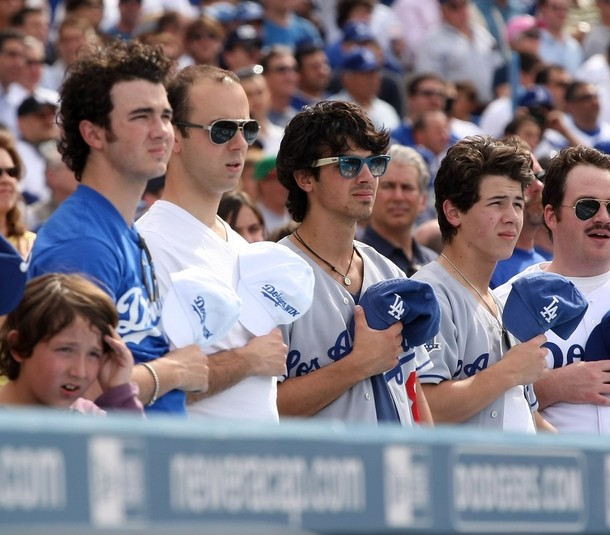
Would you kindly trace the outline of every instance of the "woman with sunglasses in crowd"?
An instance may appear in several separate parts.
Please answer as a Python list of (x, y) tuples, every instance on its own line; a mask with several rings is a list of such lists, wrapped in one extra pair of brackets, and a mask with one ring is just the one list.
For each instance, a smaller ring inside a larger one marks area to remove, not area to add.
[(33, 245), (35, 234), (26, 229), (20, 207), (22, 200), (19, 184), (20, 179), (23, 175), (23, 164), (15, 146), (14, 140), (9, 132), (0, 130), (0, 232), (17, 250), (23, 257), (27, 257)]

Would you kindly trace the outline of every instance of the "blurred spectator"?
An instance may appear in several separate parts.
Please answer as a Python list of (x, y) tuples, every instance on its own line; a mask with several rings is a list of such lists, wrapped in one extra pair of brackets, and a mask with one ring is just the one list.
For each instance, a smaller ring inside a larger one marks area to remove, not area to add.
[(144, 191), (136, 211), (135, 220), (136, 220), (143, 216), (152, 206), (156, 201), (161, 199), (165, 186), (165, 174), (164, 176), (153, 178), (148, 180)]
[(186, 29), (191, 21), (189, 18), (182, 13), (174, 10), (169, 10), (160, 15), (159, 15), (153, 28), (153, 32), (158, 33), (168, 33), (176, 38), (180, 45), (180, 55), (184, 54), (184, 48)]
[(262, 6), (259, 2), (251, 0), (246, 0), (240, 2), (237, 4), (233, 19), (236, 25), (250, 25), (254, 26), (258, 33), (262, 35), (264, 19), (264, 10)]
[(119, 19), (116, 24), (110, 27), (106, 33), (112, 37), (118, 37), (124, 40), (129, 40), (133, 38), (136, 31), (143, 20), (142, 3), (143, 0), (119, 0), (118, 4), (119, 14)]
[(24, 41), (25, 35), (21, 31), (8, 28), (0, 31), (0, 123), (11, 131), (14, 136), (17, 132), (16, 117), (16, 108), (18, 103), (12, 101), (9, 97), (9, 89), (11, 85), (22, 77), (25, 67), (25, 48)]
[(486, 133), (498, 138), (502, 137), (505, 127), (514, 117), (520, 101), (531, 90), (536, 98), (544, 97), (548, 103), (549, 108), (553, 106), (551, 96), (545, 88), (534, 89), (535, 81), (538, 71), (542, 64), (540, 59), (537, 56), (524, 52), (518, 54), (519, 74), (517, 93), (513, 98), (512, 90), (496, 98), (485, 107), (481, 115), (480, 124), (481, 129)]
[(258, 161), (255, 166), (254, 177), (257, 184), (257, 205), (263, 217), (266, 235), (270, 236), (280, 227), (290, 222), (291, 218), (286, 207), (286, 202), (288, 195), (287, 189), (279, 182), (275, 165), (276, 160), (275, 156), (267, 156)]
[(595, 0), (595, 6), (597, 7), (598, 19), (592, 26), (589, 32), (585, 35), (584, 40), (582, 45), (585, 58), (588, 58), (596, 54), (606, 54), (610, 44), (610, 0)]
[(294, 2), (283, 0), (261, 0), (264, 10), (264, 20), (263, 27), (264, 43), (265, 47), (276, 45), (284, 45), (294, 49), (299, 43), (306, 42), (316, 42), (321, 41), (321, 36), (315, 25), (308, 20), (298, 16), (293, 8)]
[(587, 59), (579, 68), (576, 73), (575, 78), (582, 81), (596, 85), (600, 100), (600, 105), (601, 109), (600, 114), (603, 121), (610, 122), (610, 44), (607, 50), (602, 53), (595, 54)]
[(231, 71), (236, 72), (251, 65), (260, 64), (261, 60), (262, 36), (254, 26), (247, 24), (239, 26), (230, 33), (224, 43), (224, 47), (222, 53), (222, 63), (224, 67)]
[(218, 66), (219, 63), (225, 37), (225, 30), (221, 24), (216, 20), (206, 15), (202, 15), (188, 24), (185, 31), (184, 54), (180, 61), (180, 66), (183, 67), (193, 64), (205, 64)]
[(571, 36), (567, 28), (568, 16), (571, 0), (538, 0), (536, 13), (542, 24), (540, 50), (540, 57), (547, 63), (557, 63), (561, 65), (573, 75), (581, 63), (584, 57), (581, 45), (575, 38)]
[(25, 228), (20, 207), (21, 195), (19, 185), (23, 172), (23, 163), (15, 147), (13, 137), (6, 130), (0, 130), (0, 234), (6, 238), (25, 259), (28, 255), (35, 239), (35, 234)]
[(152, 31), (150, 32), (146, 32), (138, 36), (138, 39), (145, 44), (161, 46), (164, 52), (164, 55), (171, 59), (173, 63), (172, 71), (175, 73), (179, 68), (179, 60), (182, 54), (183, 48), (183, 41), (179, 40), (175, 35), (169, 32), (158, 32)]
[(326, 53), (322, 46), (311, 43), (296, 47), (295, 58), (297, 62), (298, 74), (298, 84), (292, 98), (291, 105), (294, 109), (299, 110), (305, 106), (327, 98), (330, 95), (328, 90), (331, 79), (331, 71)]
[[(428, 166), (432, 180), (431, 186), (433, 186), (433, 181), (441, 161), (444, 157), (451, 143), (449, 120), (447, 114), (443, 111), (428, 111), (421, 114), (419, 118), (415, 121), (413, 128), (413, 137), (416, 150), (422, 155)], [(430, 208), (421, 220), (434, 216), (433, 208), (434, 204), (434, 197), (433, 188), (431, 187), (428, 193), (428, 204)]]
[(11, 85), (11, 93), (17, 88), (21, 93), (16, 101), (19, 104), (27, 96), (39, 90), (50, 92), (58, 99), (57, 92), (47, 88), (42, 88), (41, 84), (43, 71), (43, 67), (45, 63), (45, 52), (43, 42), (32, 36), (27, 35), (24, 39), (25, 67), (21, 72), (21, 74), (16, 83)]
[(572, 77), (565, 68), (558, 64), (548, 64), (541, 67), (536, 74), (535, 80), (535, 84), (544, 86), (551, 95), (554, 108), (558, 110), (565, 111), (565, 95), (567, 88), (572, 81)]
[(412, 131), (415, 120), (423, 113), (427, 111), (440, 111), (445, 109), (447, 101), (447, 96), (446, 85), (441, 76), (434, 73), (421, 73), (410, 78), (406, 85), (407, 114), (403, 119), (400, 125), (392, 131), (392, 138), (400, 144), (407, 146), (411, 146), (415, 145)]
[[(405, 108), (404, 83), (404, 77), (401, 70), (394, 65), (386, 61), (386, 56), (369, 23), (362, 21), (347, 22), (343, 27), (343, 37), (338, 46), (336, 63), (330, 88), (331, 93), (341, 91), (340, 69), (343, 58), (353, 49), (359, 47), (369, 48), (376, 56), (381, 66), (381, 86), (378, 94), (379, 98), (391, 104), (401, 117)], [(333, 67), (333, 62), (329, 60)]]
[(65, 10), (64, 18), (73, 16), (87, 20), (91, 25), (100, 37), (103, 33), (101, 27), (101, 23), (104, 16), (104, 0), (64, 0)]
[(291, 102), (296, 90), (298, 82), (297, 63), (292, 51), (289, 47), (281, 45), (275, 45), (266, 50), (261, 59), (261, 64), (263, 67), (263, 75), (266, 80), (270, 95), (269, 119), (275, 124), (283, 128), (296, 113), (296, 110), (291, 106)]
[(423, 39), (434, 29), (440, 26), (441, 20), (440, 6), (436, 1), (432, 0), (425, 1), (419, 0), (394, 0), (390, 7), (401, 26), (401, 35), (404, 42), (404, 51), (402, 55), (403, 64), (407, 70), (412, 69), (415, 64), (417, 52), (420, 48)]
[(27, 227), (36, 232), (47, 220), (64, 200), (76, 190), (78, 183), (73, 172), (67, 166), (62, 160), (55, 143), (52, 142), (43, 144), (40, 149), (45, 161), (45, 179), (47, 188), (50, 192), (50, 197), (46, 200), (40, 200), (28, 206), (26, 212)]
[(398, 127), (400, 123), (400, 117), (391, 105), (378, 97), (381, 84), (380, 64), (375, 54), (367, 48), (361, 47), (353, 49), (344, 56), (341, 67), (341, 81), (344, 89), (331, 97), (332, 99), (356, 103), (367, 113), (377, 128), (392, 130)]
[(535, 151), (541, 140), (542, 132), (542, 127), (539, 120), (529, 114), (524, 115), (519, 115), (512, 120), (506, 127), (504, 132), (505, 136), (516, 136), (525, 142), (531, 149), (531, 151)]
[[(256, 180), (254, 176), (256, 165), (265, 155), (262, 149), (254, 144), (247, 149), (242, 172), (237, 190), (247, 193), (251, 200), (256, 201), (258, 194)], [(276, 151), (272, 154), (275, 155)]]
[(430, 179), (429, 171), (423, 158), (412, 148), (396, 144), (391, 146), (388, 152), (391, 159), (385, 174), (378, 179), (378, 187), (373, 209), (368, 225), (361, 240), (370, 245), (400, 268), (410, 277), (423, 265), (435, 259), (438, 255), (433, 251), (419, 244), (413, 237), (414, 224), (417, 218), (426, 207), (427, 192)]
[(482, 135), (483, 132), (476, 122), (480, 119), (477, 115), (480, 108), (478, 97), (475, 85), (470, 80), (447, 84), (447, 91), (448, 95), (446, 111), (450, 119), (450, 127), (452, 140), (461, 139), (465, 137), (477, 135)]
[(261, 147), (266, 155), (275, 156), (278, 152), (283, 134), (283, 128), (273, 123), (270, 117), (271, 101), (271, 97), (266, 77), (262, 75), (263, 69), (261, 65), (254, 65), (240, 70), (236, 73), (247, 96), (249, 104), (250, 117), (258, 121), (260, 128), (259, 135), (255, 143), (257, 146)]
[(486, 28), (470, 19), (469, 0), (438, 0), (441, 8), (442, 22), (440, 27), (430, 32), (422, 42), (417, 57), (416, 72), (434, 72), (442, 76), (448, 81), (471, 80), (476, 86), (480, 101), (485, 104), (493, 99), (492, 85), (494, 70), (504, 61), (497, 49), (497, 44)]
[(540, 38), (540, 28), (541, 22), (530, 15), (517, 15), (506, 22), (506, 38), (510, 48), (509, 59), (495, 71), (493, 84), (495, 96), (503, 96), (511, 94), (511, 84), (523, 85), (523, 80), (511, 80), (512, 71), (516, 72), (523, 71), (530, 72), (529, 69), (523, 69), (520, 64), (521, 58), (539, 58)]
[(51, 64), (55, 59), (55, 48), (49, 37), (49, 30), (50, 24), (48, 10), (42, 7), (33, 7), (27, 6), (16, 12), (11, 19), (11, 27), (19, 29), (29, 36), (36, 38), (43, 44), (45, 52), (45, 62)]
[(265, 240), (265, 230), (263, 216), (259, 209), (249, 196), (248, 194), (242, 191), (226, 192), (221, 199), (218, 210), (218, 215), (249, 243), (259, 242)]
[(87, 47), (97, 44), (99, 40), (94, 28), (86, 19), (73, 16), (67, 16), (61, 23), (58, 30), (58, 36), (56, 44), (57, 58), (55, 62), (51, 65), (44, 65), (41, 84), (44, 87), (58, 91), (67, 68), (75, 61), (80, 53), (85, 51)]
[(20, 156), (25, 165), (21, 188), (25, 199), (28, 204), (38, 200), (47, 200), (51, 195), (46, 185), (45, 174), (46, 161), (41, 151), (41, 144), (50, 141), (56, 141), (59, 137), (59, 128), (56, 122), (56, 113), (58, 101), (56, 97), (47, 100), (47, 97), (40, 94), (36, 94), (26, 98), (17, 109), (19, 136), (16, 146)]
[(0, 31), (10, 27), (12, 18), (18, 11), (24, 7), (24, 0), (2, 0), (0, 3)]
[(567, 88), (565, 97), (566, 101), (566, 114), (565, 119), (562, 123), (563, 127), (559, 128), (555, 125), (545, 129), (542, 140), (536, 151), (536, 157), (541, 158), (553, 157), (554, 153), (567, 146), (585, 145), (592, 148), (598, 143), (610, 141), (610, 124), (602, 120), (600, 116), (600, 104), (596, 86), (585, 82), (575, 81)]

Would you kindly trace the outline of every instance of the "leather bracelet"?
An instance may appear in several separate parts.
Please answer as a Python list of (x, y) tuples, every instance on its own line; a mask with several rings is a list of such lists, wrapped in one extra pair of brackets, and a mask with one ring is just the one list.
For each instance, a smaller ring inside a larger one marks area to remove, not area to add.
[(145, 362), (139, 363), (148, 370), (152, 376), (154, 381), (154, 389), (153, 394), (149, 402), (145, 404), (148, 407), (152, 406), (157, 400), (159, 394), (160, 388), (160, 382), (159, 377), (156, 371), (151, 364)]

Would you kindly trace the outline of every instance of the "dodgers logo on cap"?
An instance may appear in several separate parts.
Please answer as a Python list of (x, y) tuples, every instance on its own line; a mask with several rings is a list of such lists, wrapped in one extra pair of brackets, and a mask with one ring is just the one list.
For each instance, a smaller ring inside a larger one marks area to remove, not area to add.
[[(419, 346), (433, 339), (440, 330), (440, 307), (434, 291), (431, 286), (427, 283), (406, 278), (394, 278), (381, 281), (368, 287), (361, 297), (359, 303), (363, 308), (369, 327), (374, 329), (383, 330), (400, 320), (403, 324), (403, 348)], [(352, 319), (350, 329), (353, 336), (354, 330), (354, 320)]]
[(237, 321), (241, 308), (241, 301), (233, 289), (207, 269), (199, 267), (192, 267), (185, 270), (171, 274), (171, 286), (164, 300), (161, 317), (164, 330), (173, 345), (178, 348), (195, 343), (201, 347), (210, 346), (223, 338)]
[(2, 236), (0, 236), (0, 315), (7, 314), (17, 306), (22, 298), (24, 292), (27, 279), (27, 273), (28, 263), (24, 261), (15, 248)]
[(246, 246), (240, 251), (238, 260), (239, 270), (239, 278), (237, 292), (243, 303), (239, 321), (248, 331), (257, 336), (267, 334), (276, 326), (291, 323), (303, 316), (311, 306), (315, 281), (313, 270), (301, 257), (286, 247), (274, 242), (256, 242)]
[(526, 274), (514, 281), (503, 310), (503, 321), (506, 328), (518, 339), (522, 341), (527, 341), (536, 336), (550, 330), (565, 340), (569, 338), (582, 319), (588, 307), (586, 299), (573, 283), (564, 277), (555, 273), (539, 272), (534, 272)]

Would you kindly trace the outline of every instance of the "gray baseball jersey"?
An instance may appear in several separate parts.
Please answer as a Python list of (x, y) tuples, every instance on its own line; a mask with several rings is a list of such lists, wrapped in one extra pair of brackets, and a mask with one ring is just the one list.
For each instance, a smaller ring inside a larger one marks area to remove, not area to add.
[[(586, 343), (591, 332), (610, 308), (609, 298), (610, 294), (610, 271), (601, 275), (593, 277), (568, 277), (585, 296), (589, 306), (583, 318), (577, 328), (567, 340), (562, 339), (550, 330), (545, 333), (548, 341), (545, 345), (549, 350), (547, 354), (547, 368), (554, 369), (567, 366), (574, 362), (600, 359), (600, 355), (587, 355), (585, 351)], [(570, 432), (606, 434), (610, 433), (610, 407), (590, 404), (578, 404), (559, 402), (541, 410), (541, 415), (561, 432)], [(526, 273), (541, 272), (541, 267), (548, 263), (540, 263), (529, 267), (493, 291), (501, 301), (505, 302), (514, 281)]]
[[(279, 378), (280, 383), (287, 378), (301, 376), (328, 365), (342, 358), (352, 350), (353, 342), (348, 327), (351, 321), (355, 304), (353, 296), (311, 258), (292, 243), (287, 237), (278, 242), (288, 247), (307, 261), (314, 271), (315, 281), (313, 304), (308, 312), (291, 325), (281, 327), (288, 347), (287, 375)], [(429, 367), (429, 359), (423, 346), (399, 354), (399, 364), (384, 375), (402, 425), (413, 425), (412, 411), (415, 400), (416, 369)], [(314, 415), (319, 418), (336, 419), (344, 421), (377, 422), (377, 414), (371, 379), (366, 379), (352, 387), (337, 399)], [(359, 242), (354, 243), (364, 262), (364, 275), (361, 293), (373, 284), (386, 279), (406, 276), (401, 270), (371, 247)]]
[[(441, 325), (439, 335), (426, 346), (433, 366), (431, 370), (420, 374), (421, 383), (439, 384), (444, 381), (466, 379), (500, 361), (503, 355), (509, 348), (505, 342), (500, 323), (467, 289), (448, 273), (437, 260), (420, 269), (412, 278), (429, 283), (435, 291), (441, 308)], [(535, 430), (532, 412), (538, 406), (531, 387), (518, 386), (512, 388), (478, 413), (462, 423), (487, 427), (531, 432)], [(510, 336), (508, 342), (512, 345), (517, 341)]]

